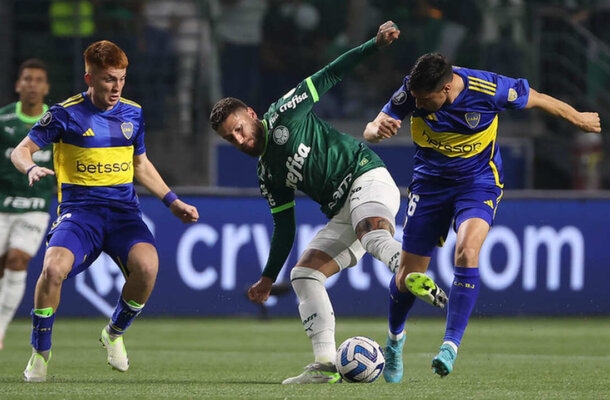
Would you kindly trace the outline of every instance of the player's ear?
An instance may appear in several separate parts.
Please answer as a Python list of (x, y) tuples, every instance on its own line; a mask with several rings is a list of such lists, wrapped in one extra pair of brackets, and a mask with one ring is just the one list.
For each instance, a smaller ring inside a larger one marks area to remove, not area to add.
[(88, 72), (87, 71), (84, 75), (84, 80), (88, 87), (91, 87), (92, 85), (92, 78), (90, 73)]
[(257, 114), (251, 107), (248, 107), (247, 110), (248, 115), (252, 118), (254, 119), (258, 119)]

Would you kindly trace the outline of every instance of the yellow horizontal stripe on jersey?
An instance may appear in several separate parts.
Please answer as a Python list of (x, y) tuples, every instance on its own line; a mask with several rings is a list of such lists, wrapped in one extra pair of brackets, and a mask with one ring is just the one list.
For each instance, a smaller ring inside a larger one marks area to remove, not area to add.
[(123, 103), (131, 105), (138, 108), (141, 108), (141, 105), (131, 100), (125, 99), (127, 98), (120, 97), (120, 101)]
[(495, 95), (495, 90), (491, 90), (477, 87), (475, 86), (469, 85), (468, 89), (470, 90), (477, 91), (493, 96)]
[(468, 135), (451, 132), (435, 132), (426, 124), (423, 118), (419, 117), (411, 117), (411, 132), (413, 141), (418, 145), (425, 148), (431, 148), (448, 157), (453, 157), (470, 158), (482, 152), (490, 143), (496, 139), (498, 123), (498, 116), (496, 116), (489, 127), (477, 133)]
[(54, 162), (58, 185), (66, 183), (87, 186), (108, 186), (132, 183), (134, 174), (133, 155), (133, 146), (98, 148), (83, 148), (62, 142), (54, 144)]
[(84, 101), (84, 97), (79, 94), (80, 95), (76, 95), (69, 98), (60, 104), (62, 106), (65, 108), (78, 104)]
[(468, 76), (469, 83), (476, 83), (482, 86), (487, 86), (495, 90), (496, 86), (497, 87), (496, 83), (472, 76)]
[(468, 89), (472, 90), (477, 91), (491, 95), (495, 95), (497, 85), (492, 82), (483, 80), (475, 77), (469, 76), (468, 79), (469, 80)]

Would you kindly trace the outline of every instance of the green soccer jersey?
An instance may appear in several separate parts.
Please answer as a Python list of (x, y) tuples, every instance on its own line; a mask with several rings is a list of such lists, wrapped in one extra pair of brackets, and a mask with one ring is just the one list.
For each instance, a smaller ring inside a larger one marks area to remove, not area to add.
[(377, 49), (374, 38), (362, 45), (350, 50), (299, 84), (271, 106), (262, 120), (266, 141), (265, 150), (258, 163), (258, 175), (261, 192), (270, 206), (274, 221), (274, 228), (268, 260), (261, 275), (275, 281), (292, 247), (295, 236), (296, 224), (294, 219), (295, 191), (299, 189), (320, 205), (322, 212), (329, 218), (333, 217), (344, 205), (354, 180), (367, 171), (384, 165), (381, 159), (361, 141), (340, 132), (314, 114), (312, 108), (319, 98), (341, 80), (343, 76)]
[(351, 136), (340, 132), (330, 125), (316, 116), (312, 108), (319, 98), (341, 80), (343, 76), (357, 64), (376, 50), (375, 39), (371, 40), (347, 52), (313, 75), (307, 78), (272, 105), (264, 116), (263, 123), (266, 136), (266, 148), (258, 163), (258, 175), (261, 192), (266, 198), (273, 213), (281, 211), (294, 205), (295, 190), (300, 190), (321, 205), (322, 212), (329, 218), (336, 214), (345, 202), (354, 179), (371, 169), (384, 166), (383, 162), (367, 145)]
[[(32, 211), (48, 211), (50, 199), (54, 193), (55, 181), (52, 177), (47, 177), (37, 182), (30, 188), (27, 177), (17, 170), (10, 160), (10, 155), (12, 151), (28, 133), (30, 129), (42, 115), (32, 117), (25, 115), (21, 112), (21, 102), (15, 102), (0, 109), (0, 146), (3, 150), (3, 156), (0, 161), (0, 212), (17, 213)], [(53, 165), (52, 149), (48, 147), (33, 154), (33, 159), (38, 165), (52, 169)], [(43, 113), (49, 108), (44, 104)]]

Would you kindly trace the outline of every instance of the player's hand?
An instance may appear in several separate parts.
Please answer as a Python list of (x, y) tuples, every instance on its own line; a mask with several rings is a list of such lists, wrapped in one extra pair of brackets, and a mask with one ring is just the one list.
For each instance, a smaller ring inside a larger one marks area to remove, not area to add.
[(576, 125), (582, 130), (586, 132), (590, 132), (599, 133), (601, 132), (601, 124), (599, 114), (596, 112), (582, 112), (578, 114), (580, 118)]
[(34, 183), (39, 181), (42, 178), (49, 175), (55, 175), (55, 172), (52, 170), (44, 167), (36, 166), (28, 173), (29, 186), (33, 186)]
[(198, 221), (199, 217), (197, 208), (191, 205), (187, 204), (183, 202), (179, 199), (178, 199), (171, 203), (170, 207), (170, 211), (184, 223), (193, 223)]
[(266, 277), (262, 277), (249, 288), (247, 293), (250, 300), (255, 303), (260, 304), (264, 303), (269, 298), (273, 282), (270, 278)]
[(378, 118), (374, 121), (367, 124), (364, 134), (364, 138), (369, 142), (373, 143), (377, 143), (383, 140), (394, 136), (398, 133), (398, 129), (400, 129), (402, 121), (393, 118), (389, 117)]
[(378, 47), (382, 47), (386, 46), (390, 44), (398, 38), (400, 34), (400, 31), (395, 23), (391, 21), (388, 21), (380, 25), (378, 32), (376, 36), (376, 44)]

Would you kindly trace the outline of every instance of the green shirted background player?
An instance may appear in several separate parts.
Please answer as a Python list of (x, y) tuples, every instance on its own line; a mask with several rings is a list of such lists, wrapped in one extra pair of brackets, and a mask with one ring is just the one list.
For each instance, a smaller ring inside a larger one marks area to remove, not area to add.
[(240, 100), (230, 97), (222, 99), (215, 104), (210, 116), (211, 127), (223, 138), (244, 153), (259, 158), (258, 167), (259, 186), (270, 207), (274, 222), (274, 227), (268, 259), (260, 279), (249, 288), (248, 295), (251, 301), (261, 304), (268, 299), (271, 289), (289, 254), (295, 239), (295, 190), (301, 190), (320, 205), (322, 211), (330, 220), (314, 237), (290, 273), (291, 282), (299, 301), (299, 312), (306, 334), (311, 338), (315, 361), (307, 366), (302, 374), (283, 380), (283, 384), (322, 383), (338, 383), (341, 379), (334, 364), (336, 351), (334, 311), (324, 285), (327, 278), (357, 263), (366, 251), (387, 265), (393, 272), (398, 264), (401, 246), (393, 237), (395, 230), (395, 217), (400, 206), (400, 192), (381, 159), (363, 143), (351, 136), (341, 133), (313, 113), (312, 108), (319, 98), (341, 80), (344, 75), (379, 48), (391, 44), (401, 33), (393, 22), (389, 21), (380, 26), (376, 37), (345, 53), (319, 71), (304, 80), (271, 106), (260, 121), (255, 111)]
[[(49, 202), (54, 193), (55, 183), (53, 179), (47, 179), (34, 186), (29, 186), (28, 181), (14, 166), (9, 158), (13, 149), (28, 133), (30, 129), (48, 109), (44, 101), (49, 92), (50, 87), (45, 63), (37, 59), (29, 59), (20, 64), (15, 89), (19, 96), (19, 100), (0, 109), (0, 144), (3, 154), (0, 160), (0, 349), (3, 349), (3, 340), (6, 330), (23, 298), (26, 285), (27, 268), (31, 259), (37, 252), (47, 231), (49, 219)], [(40, 165), (51, 169), (53, 164), (52, 149), (49, 147), (38, 152), (34, 161)]]

